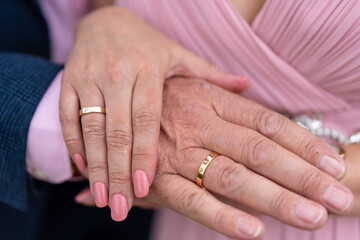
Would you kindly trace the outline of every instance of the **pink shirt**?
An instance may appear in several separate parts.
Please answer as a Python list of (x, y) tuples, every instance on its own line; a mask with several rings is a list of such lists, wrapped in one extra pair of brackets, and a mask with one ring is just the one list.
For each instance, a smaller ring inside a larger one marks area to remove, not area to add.
[[(28, 137), (26, 159), (27, 171), (35, 178), (53, 183), (60, 183), (70, 179), (72, 175), (68, 153), (62, 136), (61, 127), (59, 119), (59, 100), (62, 71), (56, 77), (39, 104), (31, 122)], [(51, 43), (51, 61), (58, 63), (64, 63), (71, 49), (73, 42), (73, 31), (77, 21), (83, 17), (88, 11), (88, 0), (66, 1), (68, 0), (60, 1), (38, 0), (48, 25)]]
[(56, 77), (46, 92), (37, 108), (30, 125), (27, 144), (26, 161), (27, 171), (35, 178), (53, 183), (59, 183), (71, 178), (72, 174), (68, 153), (62, 136), (61, 127), (59, 119), (59, 111), (58, 105), (60, 93), (62, 70)]

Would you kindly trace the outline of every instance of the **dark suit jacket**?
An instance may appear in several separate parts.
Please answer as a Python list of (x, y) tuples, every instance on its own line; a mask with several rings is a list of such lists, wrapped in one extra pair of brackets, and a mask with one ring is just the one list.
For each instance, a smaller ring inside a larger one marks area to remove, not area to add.
[(55, 76), (61, 69), (61, 67), (39, 57), (35, 57), (35, 55), (40, 55), (46, 58), (49, 54), (49, 41), (47, 35), (47, 28), (38, 6), (35, 1), (31, 0), (27, 1), (13, 0), (0, 0), (0, 84), (0, 200), (20, 210), (27, 210), (27, 178), (25, 164), (26, 145), (29, 126), (33, 115), (39, 102)]
[(28, 130), (33, 115), (39, 102), (55, 76), (63, 68), (46, 60), (49, 55), (49, 43), (47, 27), (36, 0), (0, 0), (0, 239), (8, 240), (17, 239), (120, 239), (147, 239), (150, 227), (151, 215), (150, 211), (135, 210), (124, 223), (119, 224), (111, 221), (109, 211), (105, 209), (88, 208), (75, 204), (73, 200), (74, 194), (88, 183), (67, 183), (56, 186), (37, 181), (33, 181), (26, 172), (25, 162)]

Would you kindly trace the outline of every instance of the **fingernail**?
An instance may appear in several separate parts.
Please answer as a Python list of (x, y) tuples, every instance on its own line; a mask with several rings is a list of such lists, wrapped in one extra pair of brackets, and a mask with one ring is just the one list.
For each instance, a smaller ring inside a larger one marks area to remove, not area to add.
[(261, 225), (259, 225), (257, 221), (247, 218), (243, 217), (245, 218), (241, 218), (238, 220), (237, 229), (240, 237), (245, 238), (255, 238), (259, 236), (261, 232)]
[(128, 207), (126, 198), (121, 194), (115, 194), (112, 196), (111, 207), (111, 215), (113, 220), (116, 221), (122, 221), (126, 219), (128, 212)]
[(90, 197), (91, 197), (91, 193), (89, 188), (87, 188), (78, 193), (75, 197), (75, 202), (80, 203), (84, 202), (84, 201)]
[(100, 208), (107, 206), (108, 202), (108, 193), (107, 188), (105, 184), (101, 182), (95, 182), (93, 190), (94, 190), (94, 195), (96, 206)]
[(249, 80), (249, 78), (247, 77), (241, 76), (243, 77), (239, 77), (239, 82), (248, 82)]
[(136, 196), (140, 198), (144, 197), (148, 194), (149, 190), (149, 182), (145, 172), (141, 170), (136, 170), (134, 174), (133, 180), (134, 182), (134, 191)]
[(80, 171), (82, 172), (86, 170), (86, 165), (85, 161), (80, 154), (75, 154), (73, 157), (74, 162), (79, 170)]
[(341, 162), (338, 160), (329, 156), (323, 156), (319, 159), (318, 164), (318, 168), (332, 176), (336, 178), (339, 178), (343, 176), (345, 172), (345, 166), (344, 162)]
[(323, 193), (323, 199), (325, 203), (329, 208), (330, 206), (330, 210), (334, 210), (338, 212), (341, 212), (347, 210), (351, 204), (353, 200), (353, 197), (350, 191), (347, 190), (333, 184), (326, 188), (324, 192)]
[(309, 201), (305, 200), (299, 202), (295, 208), (294, 210), (295, 216), (304, 222), (308, 224), (309, 224), (313, 225), (317, 223), (321, 220), (325, 213), (325, 210), (317, 205)]

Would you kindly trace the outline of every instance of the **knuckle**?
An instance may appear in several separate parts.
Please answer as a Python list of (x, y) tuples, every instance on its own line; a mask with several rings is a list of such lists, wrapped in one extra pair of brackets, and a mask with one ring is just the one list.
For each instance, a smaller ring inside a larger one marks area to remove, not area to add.
[(192, 89), (192, 94), (194, 94), (198, 96), (205, 97), (205, 96), (209, 96), (212, 92), (211, 93), (212, 88), (211, 84), (209, 82), (201, 81), (200, 81), (196, 79), (192, 84), (194, 86), (190, 89)]
[(64, 113), (60, 113), (59, 117), (61, 124), (65, 126), (72, 125), (77, 123), (77, 119), (76, 119), (70, 114)]
[(247, 160), (247, 165), (252, 169), (257, 169), (264, 166), (267, 162), (271, 160), (272, 153), (274, 149), (275, 145), (270, 142), (264, 138), (259, 136), (252, 136), (248, 141), (246, 145), (246, 149), (248, 149)]
[(242, 186), (246, 185), (246, 179), (248, 179), (244, 176), (245, 172), (245, 168), (242, 168), (237, 166), (235, 167), (231, 165), (228, 165), (222, 168), (221, 168), (219, 172), (218, 185), (221, 189), (235, 190), (239, 190), (242, 189)]
[(113, 185), (122, 185), (129, 184), (131, 180), (130, 174), (126, 172), (115, 171), (111, 171), (113, 172), (110, 172), (110, 184)]
[(284, 125), (284, 118), (283, 118), (278, 114), (274, 112), (267, 110), (261, 110), (255, 115), (256, 123), (256, 127), (260, 133), (266, 136), (271, 139), (280, 133)]
[(303, 158), (303, 159), (308, 160), (312, 159), (312, 158), (316, 159), (320, 154), (322, 145), (321, 140), (314, 139), (311, 135), (310, 137), (306, 138), (300, 142), (300, 145), (299, 145), (297, 154)]
[(304, 174), (300, 175), (300, 178), (298, 182), (299, 184), (299, 191), (302, 195), (309, 196), (313, 195), (318, 188), (318, 186), (321, 186), (322, 178), (322, 174), (320, 171), (316, 170), (311, 170), (313, 171), (308, 171)]
[(108, 80), (110, 85), (113, 86), (119, 86), (120, 84), (120, 82), (122, 86), (128, 82), (129, 81), (121, 81), (124, 79), (130, 79), (128, 78), (124, 78), (124, 76), (130, 76), (132, 71), (132, 67), (131, 64), (130, 64), (124, 60), (118, 60), (113, 63), (109, 64), (108, 69)]
[(107, 145), (108, 147), (113, 149), (122, 150), (127, 149), (127, 150), (131, 149), (132, 145), (132, 135), (130, 131), (123, 129), (118, 128), (114, 128), (112, 129), (108, 129), (106, 135)]
[(273, 194), (273, 198), (270, 201), (270, 210), (273, 214), (275, 216), (281, 215), (284, 211), (285, 208), (286, 210), (286, 206), (289, 201), (289, 197), (285, 190), (281, 190), (279, 191), (278, 191)]
[(139, 61), (145, 61), (146, 57), (147, 56), (149, 55), (149, 51), (148, 47), (144, 46), (142, 46), (136, 45), (138, 46), (134, 46), (130, 47), (129, 51), (128, 53), (130, 58)]
[(219, 210), (217, 210), (214, 216), (214, 222), (215, 228), (219, 228), (224, 225), (227, 221), (228, 215), (224, 213), (226, 212), (221, 209)]
[(82, 139), (78, 137), (73, 135), (67, 136), (64, 135), (64, 139), (66, 146), (71, 147), (80, 146), (78, 145), (82, 143)]
[(107, 170), (108, 170), (106, 165), (104, 164), (102, 164), (99, 162), (100, 163), (94, 162), (89, 161), (89, 167), (88, 165), (89, 175), (95, 174), (101, 172), (107, 172)]
[(144, 160), (147, 162), (154, 157), (154, 155), (150, 150), (141, 148), (133, 148), (133, 150), (132, 157), (133, 161)]
[(85, 137), (90, 139), (95, 138), (104, 138), (105, 134), (105, 129), (104, 125), (97, 121), (91, 121), (91, 123), (85, 124), (83, 126), (83, 133)]
[(193, 214), (197, 214), (200, 211), (203, 204), (202, 205), (205, 196), (204, 191), (201, 191), (187, 190), (184, 195), (183, 208), (182, 210), (185, 212), (189, 212)]
[(156, 64), (153, 63), (149, 61), (143, 61), (143, 63), (141, 65), (141, 73), (148, 76), (159, 76), (160, 74), (160, 67)]
[(158, 123), (159, 122), (160, 124), (160, 121), (155, 112), (148, 108), (139, 108), (141, 109), (137, 109), (134, 114), (134, 127), (142, 129), (154, 129)]

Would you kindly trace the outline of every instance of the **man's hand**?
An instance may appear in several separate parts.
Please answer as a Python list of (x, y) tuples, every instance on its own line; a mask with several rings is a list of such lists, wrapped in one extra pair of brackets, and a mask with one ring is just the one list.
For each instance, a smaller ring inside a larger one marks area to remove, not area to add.
[[(272, 216), (288, 224), (305, 229), (316, 229), (322, 226), (327, 218), (327, 210), (335, 214), (343, 214), (349, 212), (353, 205), (353, 196), (349, 190), (335, 179), (316, 167), (325, 158), (334, 158), (342, 164), (341, 158), (325, 143), (301, 127), (284, 117), (244, 98), (197, 79), (185, 80), (180, 78), (167, 81), (165, 85), (159, 147), (159, 161), (154, 181), (146, 200), (172, 209), (230, 237), (245, 239), (259, 238), (264, 233), (264, 226), (258, 218), (236, 208), (237, 204), (241, 204), (260, 213)], [(223, 154), (214, 159), (207, 169), (203, 183), (206, 190), (198, 187), (195, 183), (198, 169), (204, 159), (212, 150)], [(344, 175), (340, 170), (335, 176)]]

